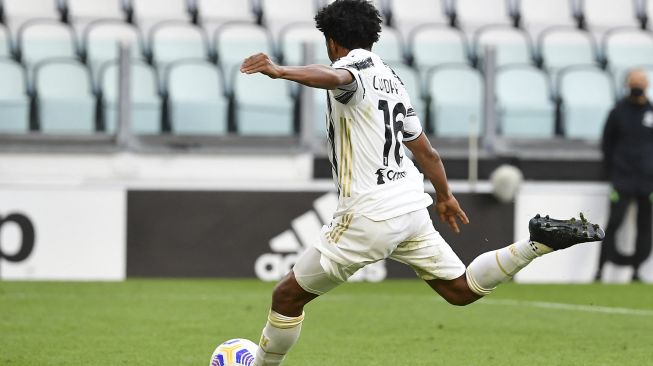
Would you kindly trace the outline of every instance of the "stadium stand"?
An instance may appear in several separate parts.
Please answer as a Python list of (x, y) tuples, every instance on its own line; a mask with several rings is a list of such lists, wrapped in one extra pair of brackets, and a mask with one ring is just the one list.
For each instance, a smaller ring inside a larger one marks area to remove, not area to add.
[(304, 23), (309, 24), (313, 24), (313, 18), (318, 8), (318, 4), (313, 0), (260, 0), (263, 22), (270, 31), (273, 36), (277, 39), (280, 32), (283, 28), (291, 24)]
[(516, 0), (518, 16), (520, 27), (527, 30), (534, 39), (538, 38), (540, 33), (548, 28), (561, 26), (570, 27), (578, 27), (578, 22), (577, 9), (573, 0), (549, 0), (545, 1), (537, 0)]
[(210, 57), (208, 39), (202, 28), (189, 23), (171, 20), (169, 21), (160, 22), (151, 29), (150, 34), (149, 43), (152, 62), (161, 70), (165, 68), (167, 64), (177, 61), (187, 59), (207, 59)]
[(633, 28), (618, 28), (608, 32), (603, 39), (602, 49), (604, 58), (608, 68), (614, 76), (617, 83), (622, 85), (626, 73), (628, 69), (642, 65), (651, 64), (653, 59), (653, 35), (649, 32)]
[(448, 63), (468, 63), (468, 49), (467, 40), (464, 33), (454, 28), (445, 27), (436, 25), (424, 25), (414, 30), (409, 40), (408, 52), (413, 63), (418, 69), (423, 69)]
[(212, 63), (202, 60), (188, 60), (172, 63), (166, 73), (167, 109), (172, 133), (177, 134), (199, 135), (224, 134), (228, 132), (228, 102), (224, 92), (224, 81), (219, 69)]
[(564, 135), (569, 138), (596, 140), (600, 139), (607, 116), (615, 101), (615, 94), (611, 76), (596, 66), (573, 66), (563, 69), (560, 73), (558, 83), (558, 95), (561, 103), (562, 127)]
[(1, 3), (5, 23), (13, 36), (17, 35), (18, 31), (25, 22), (36, 19), (47, 20), (62, 20), (62, 15), (58, 0), (3, 0)]
[(226, 1), (204, 0), (196, 0), (196, 10), (199, 23), (204, 27), (208, 34), (212, 34), (221, 25), (228, 22), (245, 22), (256, 23), (257, 17), (251, 1)]
[[(274, 49), (273, 42), (269, 33), (265, 27), (247, 23), (229, 23), (217, 29), (213, 37), (213, 43), (216, 49), (218, 62), (224, 75), (232, 75), (246, 57), (258, 52), (264, 52), (271, 56), (274, 56)], [(231, 89), (229, 81), (226, 88)]]
[[(483, 80), (479, 71), (465, 64), (458, 65), (446, 65), (434, 68), (430, 71), (428, 79), (428, 89), (430, 97), (430, 126), (437, 136), (444, 137), (463, 137), (469, 135), (473, 121), (476, 125), (478, 134), (482, 130), (483, 118), (482, 108), (483, 98)], [(456, 85), (456, 88), (451, 88), (450, 85)]]
[(122, 0), (95, 0), (91, 1), (85, 0), (67, 0), (65, 2), (68, 20), (73, 26), (78, 37), (81, 38), (87, 26), (92, 23), (99, 20), (104, 20), (127, 21), (127, 15), (124, 8), (124, 4)]
[(133, 25), (114, 20), (100, 20), (89, 23), (83, 35), (83, 45), (85, 60), (93, 72), (96, 77), (99, 69), (104, 63), (118, 59), (119, 55), (119, 42), (125, 42), (129, 45), (132, 59), (145, 59), (145, 54), (143, 46), (143, 39), (138, 29)]
[(505, 26), (488, 26), (480, 29), (475, 33), (473, 44), (473, 52), (478, 63), (482, 66), (486, 46), (494, 46), (496, 50), (496, 65), (500, 66), (512, 64), (520, 64), (531, 63), (533, 60), (533, 52), (532, 43), (527, 33), (518, 29)]
[(295, 24), (284, 28), (279, 35), (279, 53), (277, 57), (283, 64), (292, 65), (297, 65), (304, 64), (303, 59), (303, 54), (302, 45), (305, 43), (312, 43), (314, 55), (314, 63), (331, 65), (325, 46), (325, 39), (322, 33), (317, 30), (314, 25), (304, 24)]
[(450, 11), (448, 8), (446, 0), (389, 0), (388, 7), (388, 12), (391, 25), (397, 29), (406, 37), (417, 27), (429, 24), (447, 25), (451, 24), (451, 19), (449, 15)]
[(514, 16), (514, 11), (510, 5), (510, 0), (485, 0), (481, 1), (473, 0), (454, 0), (452, 3), (453, 9), (454, 23), (459, 27), (469, 33), (472, 33), (481, 27), (489, 25), (512, 25), (515, 23)]
[(402, 38), (398, 31), (388, 27), (384, 27), (382, 31), (378, 42), (373, 47), (373, 51), (379, 55), (385, 62), (393, 64), (399, 63), (403, 63), (405, 59), (404, 54), (405, 53)]
[(21, 61), (28, 67), (29, 72), (36, 63), (53, 58), (76, 58), (78, 54), (76, 37), (73, 31), (68, 25), (52, 20), (28, 20), (20, 28), (18, 32), (18, 48)]
[(96, 98), (93, 93), (90, 71), (81, 62), (69, 59), (52, 59), (35, 65), (35, 89), (38, 114), (38, 121), (42, 132), (52, 134), (62, 133), (67, 134), (90, 134), (96, 132)]
[[(132, 104), (131, 117), (131, 130), (137, 134), (156, 134), (161, 132), (162, 102), (158, 92), (158, 85), (156, 73), (150, 66), (142, 62), (132, 60), (130, 68), (131, 82), (130, 96)], [(117, 61), (111, 61), (104, 64), (100, 71), (100, 91), (104, 122), (104, 130), (109, 133), (115, 133), (117, 129), (119, 86), (119, 66)]]
[(543, 71), (529, 65), (512, 65), (499, 68), (496, 77), (497, 110), (499, 115), (499, 127), (502, 135), (509, 137), (532, 138), (550, 138), (554, 136), (555, 130), (555, 107), (551, 98), (548, 77)]
[(549, 28), (540, 35), (537, 45), (538, 52), (538, 57), (542, 65), (551, 75), (554, 81), (556, 73), (561, 69), (569, 66), (597, 64), (598, 58), (596, 42), (589, 32), (567, 27), (554, 27)]
[(182, 22), (190, 22), (192, 19), (187, 4), (186, 0), (130, 0), (133, 20), (139, 27), (144, 35), (149, 37), (150, 33), (157, 24), (166, 21), (176, 20)]
[(580, 5), (580, 12), (583, 25), (593, 32), (602, 33), (610, 29), (627, 26), (636, 27), (640, 27), (641, 24), (639, 4), (639, 0), (623, 0), (619, 1), (609, 0), (578, 0)]
[[(291, 135), (295, 132), (294, 123), (294, 102), (291, 96), (290, 83), (280, 80), (274, 80), (260, 74), (246, 75), (236, 72), (232, 74), (233, 79), (233, 94), (235, 106), (235, 117), (238, 132), (243, 135)], [(273, 94), (276, 98), (270, 98)]]
[(26, 133), (29, 129), (29, 98), (27, 94), (25, 72), (22, 66), (18, 63), (10, 59), (0, 59), (0, 91), (0, 133)]

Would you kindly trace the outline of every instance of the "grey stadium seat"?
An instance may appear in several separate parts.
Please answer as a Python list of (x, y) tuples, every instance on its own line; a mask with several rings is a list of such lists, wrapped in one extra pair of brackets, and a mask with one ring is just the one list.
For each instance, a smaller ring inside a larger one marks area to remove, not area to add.
[(59, 20), (62, 18), (58, 0), (2, 0), (2, 5), (4, 13), (5, 21), (13, 36), (16, 36), (19, 28), (27, 21), (36, 19), (45, 20)]
[(219, 70), (214, 64), (204, 61), (185, 61), (173, 64), (169, 67), (166, 79), (166, 87), (168, 95), (168, 109), (172, 132), (176, 134), (205, 135), (227, 133), (228, 103), (224, 91), (224, 83), (222, 75)]
[(11, 37), (8, 30), (5, 26), (0, 24), (0, 57), (3, 57), (2, 58), (11, 56), (12, 50), (12, 44)]
[(161, 22), (175, 20), (185, 22), (190, 22), (191, 16), (188, 9), (186, 0), (131, 0), (131, 6), (133, 13), (133, 20), (141, 30), (144, 36), (149, 37), (150, 33), (154, 26)]
[(373, 45), (373, 52), (380, 56), (386, 63), (391, 63), (395, 64), (404, 62), (404, 48), (401, 36), (396, 30), (388, 27), (383, 27), (380, 36), (379, 41)]
[(298, 24), (287, 27), (282, 30), (279, 36), (279, 44), (282, 62), (287, 65), (301, 65), (305, 64), (303, 57), (303, 51), (302, 47), (304, 43), (311, 43), (314, 53), (312, 63), (324, 64), (329, 65), (331, 62), (328, 57), (324, 35), (316, 29), (314, 25), (308, 24)]
[(504, 26), (491, 26), (480, 29), (475, 35), (473, 44), (474, 52), (478, 60), (483, 63), (485, 46), (494, 46), (496, 50), (496, 65), (499, 66), (514, 64), (520, 64), (531, 63), (533, 60), (533, 50), (531, 40), (527, 33), (521, 30)]
[(223, 0), (219, 1), (211, 0), (196, 0), (196, 4), (199, 21), (206, 30), (208, 34), (212, 34), (216, 28), (225, 23), (235, 21), (256, 23), (256, 15), (253, 10), (251, 1), (235, 0)]
[(153, 61), (160, 69), (170, 63), (187, 59), (208, 59), (209, 52), (207, 36), (201, 28), (184, 22), (174, 21), (158, 23), (150, 33), (149, 43)]
[(26, 133), (29, 129), (29, 98), (27, 94), (25, 72), (21, 65), (14, 61), (9, 59), (0, 59), (0, 91), (0, 134), (5, 133)]
[(603, 32), (612, 28), (623, 27), (627, 26), (636, 27), (640, 27), (639, 11), (639, 0), (579, 0), (581, 5), (580, 9), (587, 27), (593, 31)]
[(551, 96), (547, 75), (533, 66), (523, 66), (511, 66), (498, 70), (496, 77), (497, 108), (499, 119), (499, 123), (502, 135), (508, 137), (531, 138), (551, 138), (555, 132), (555, 108)]
[(476, 126), (475, 132), (479, 135), (483, 128), (483, 80), (479, 71), (465, 64), (449, 65), (433, 68), (429, 74), (427, 87), (430, 98), (431, 126), (437, 136), (448, 137), (464, 137), (469, 135), (472, 130), (472, 125)]
[(651, 64), (653, 59), (653, 34), (637, 29), (618, 29), (607, 33), (603, 40), (603, 52), (607, 62), (608, 67), (615, 77), (617, 82), (621, 82), (623, 77), (628, 69), (642, 65)]
[(21, 27), (18, 34), (18, 45), (22, 61), (30, 68), (38, 62), (49, 59), (66, 57), (73, 58), (77, 57), (77, 45), (76, 38), (72, 29), (66, 24), (51, 20), (35, 20), (24, 23)]
[(598, 67), (571, 67), (561, 71), (558, 83), (559, 96), (562, 102), (562, 115), (564, 135), (569, 138), (600, 140), (607, 116), (615, 101), (615, 93), (611, 77)]
[(239, 134), (246, 135), (278, 135), (286, 136), (294, 134), (293, 121), (294, 102), (290, 95), (290, 82), (282, 80), (274, 80), (260, 74), (246, 75), (235, 71), (234, 92), (236, 107), (235, 115)]
[(144, 59), (143, 41), (139, 30), (133, 25), (113, 20), (103, 20), (93, 22), (89, 25), (84, 33), (84, 37), (83, 41), (87, 62), (96, 77), (100, 67), (108, 61), (117, 60), (119, 56), (119, 48), (120, 42), (125, 42), (129, 45), (132, 59)]
[(314, 24), (313, 19), (318, 9), (314, 0), (260, 0), (261, 8), (265, 25), (276, 38), (281, 30), (286, 26), (296, 23), (305, 23)]
[(66, 4), (68, 11), (68, 17), (70, 22), (73, 26), (78, 36), (81, 37), (88, 25), (93, 22), (99, 20), (108, 20), (125, 21), (127, 17), (122, 0), (66, 0)]
[(574, 0), (516, 0), (520, 17), (520, 23), (521, 27), (527, 30), (531, 36), (535, 38), (539, 37), (540, 33), (547, 28), (559, 26), (574, 27), (578, 27), (578, 20), (576, 16), (575, 4)]
[[(155, 71), (149, 65), (132, 59), (130, 70), (131, 84), (130, 94), (131, 100), (131, 132), (138, 134), (157, 134), (161, 132), (162, 102), (158, 92), (158, 83)], [(101, 90), (105, 131), (109, 133), (115, 133), (117, 129), (118, 107), (118, 100), (119, 66), (117, 61), (108, 61), (101, 69)]]
[(90, 73), (86, 66), (76, 61), (68, 60), (53, 60), (41, 63), (35, 67), (35, 89), (37, 94), (38, 114), (41, 129), (43, 133), (88, 134), (95, 132), (96, 99), (93, 93)]
[(446, 25), (450, 24), (450, 18), (448, 12), (447, 0), (389, 0), (389, 11), (392, 15), (392, 25), (400, 31), (404, 36), (408, 36), (415, 28), (427, 24), (433, 24)]
[(440, 65), (448, 63), (467, 63), (469, 51), (465, 35), (459, 30), (452, 28), (440, 26), (427, 26), (418, 27), (413, 33), (409, 41), (409, 52), (412, 56), (415, 65), (419, 68), (426, 68)]
[(456, 21), (459, 26), (467, 32), (473, 32), (484, 26), (491, 25), (512, 25), (513, 23), (510, 4), (510, 0), (452, 0), (453, 9), (456, 15)]
[(564, 27), (552, 28), (542, 33), (538, 41), (538, 53), (541, 58), (543, 66), (550, 72), (555, 72), (560, 69), (568, 66), (593, 64), (597, 62), (597, 47), (592, 35), (588, 32), (572, 28)]
[(213, 41), (217, 52), (218, 61), (225, 75), (232, 75), (235, 68), (238, 68), (245, 58), (259, 52), (264, 52), (273, 57), (274, 51), (270, 35), (266, 29), (260, 26), (246, 23), (236, 23), (223, 26), (215, 32)]

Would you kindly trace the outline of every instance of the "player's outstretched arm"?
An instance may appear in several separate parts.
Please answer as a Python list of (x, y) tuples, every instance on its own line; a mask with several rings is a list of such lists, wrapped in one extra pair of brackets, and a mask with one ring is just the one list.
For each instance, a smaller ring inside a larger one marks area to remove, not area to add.
[(275, 79), (280, 78), (297, 82), (310, 87), (333, 90), (340, 86), (350, 84), (354, 81), (352, 74), (345, 70), (341, 69), (335, 69), (331, 67), (323, 65), (293, 66), (283, 66), (275, 64), (265, 53), (258, 53), (245, 59), (241, 66), (240, 71), (246, 74), (261, 73)]
[(457, 220), (464, 224), (468, 224), (469, 220), (450, 190), (447, 179), (445, 170), (439, 154), (432, 146), (426, 135), (423, 132), (417, 139), (404, 143), (411, 151), (415, 159), (421, 168), (423, 173), (432, 183), (436, 191), (436, 210), (441, 221), (446, 223), (457, 233), (461, 232)]

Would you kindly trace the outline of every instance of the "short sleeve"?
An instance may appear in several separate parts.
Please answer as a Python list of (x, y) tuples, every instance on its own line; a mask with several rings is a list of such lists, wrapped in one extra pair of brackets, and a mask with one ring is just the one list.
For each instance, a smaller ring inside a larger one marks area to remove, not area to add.
[(409, 104), (407, 104), (407, 109), (406, 116), (404, 120), (403, 133), (403, 141), (412, 141), (416, 139), (421, 135), (423, 131), (419, 117), (417, 116), (413, 107)]
[(346, 59), (338, 60), (331, 66), (335, 69), (342, 69), (347, 71), (353, 76), (353, 81), (349, 84), (340, 86), (333, 90), (331, 92), (335, 100), (341, 104), (353, 106), (356, 105), (362, 101), (365, 95), (365, 90), (358, 67), (354, 64), (347, 63)]

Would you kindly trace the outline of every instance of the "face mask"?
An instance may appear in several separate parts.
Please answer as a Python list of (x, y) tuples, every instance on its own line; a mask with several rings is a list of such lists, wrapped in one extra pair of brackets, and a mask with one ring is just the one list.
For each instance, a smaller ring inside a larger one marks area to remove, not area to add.
[(633, 87), (631, 88), (630, 89), (630, 96), (634, 98), (638, 98), (644, 95), (644, 90), (641, 88), (637, 87)]

